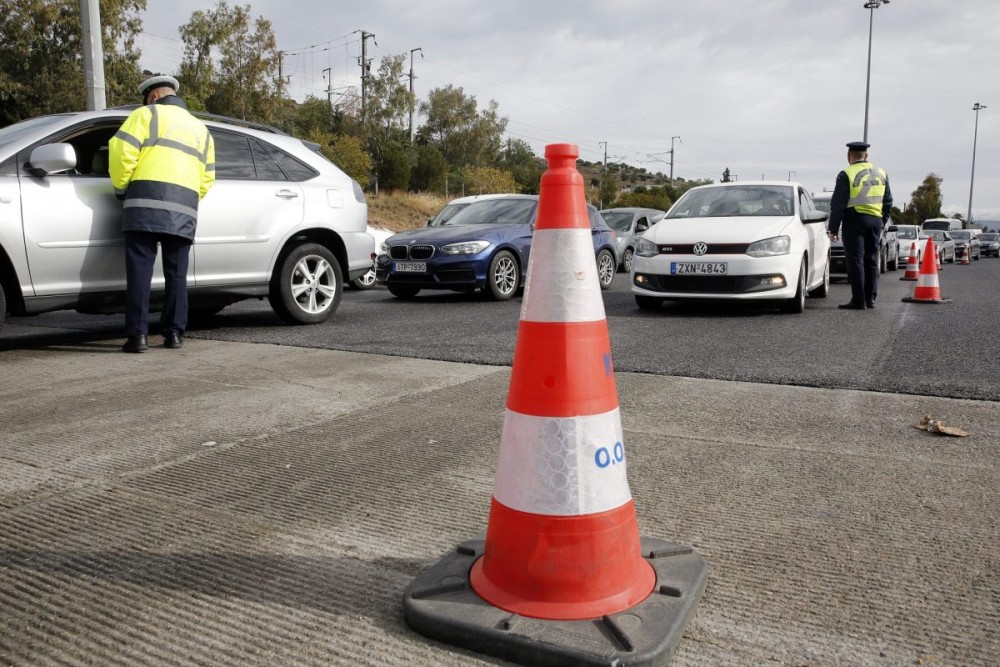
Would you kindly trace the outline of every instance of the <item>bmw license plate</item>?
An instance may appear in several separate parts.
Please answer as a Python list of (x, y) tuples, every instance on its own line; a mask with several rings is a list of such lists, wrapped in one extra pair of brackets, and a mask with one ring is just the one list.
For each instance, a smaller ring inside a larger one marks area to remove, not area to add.
[(722, 275), (727, 274), (728, 266), (726, 262), (695, 262), (691, 263), (677, 262), (671, 262), (671, 275), (686, 275), (690, 274), (717, 275)]
[(396, 262), (394, 265), (394, 270), (398, 272), (420, 272), (425, 273), (427, 270), (426, 262)]

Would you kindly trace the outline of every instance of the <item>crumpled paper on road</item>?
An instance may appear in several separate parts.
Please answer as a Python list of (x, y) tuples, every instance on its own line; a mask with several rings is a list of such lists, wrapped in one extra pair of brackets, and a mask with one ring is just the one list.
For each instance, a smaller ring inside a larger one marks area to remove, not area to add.
[(942, 421), (934, 419), (931, 415), (927, 413), (915, 427), (920, 430), (938, 434), (959, 437), (966, 437), (970, 434), (963, 429), (958, 427), (950, 426), (945, 425)]

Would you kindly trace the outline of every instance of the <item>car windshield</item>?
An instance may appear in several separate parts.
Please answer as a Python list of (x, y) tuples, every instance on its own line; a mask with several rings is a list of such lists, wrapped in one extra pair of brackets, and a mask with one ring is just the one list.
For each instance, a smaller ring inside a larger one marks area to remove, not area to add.
[(449, 220), (446, 225), (505, 224), (525, 224), (531, 221), (535, 209), (536, 203), (534, 199), (505, 199), (501, 198), (477, 202), (470, 204)]
[(749, 217), (790, 215), (793, 211), (791, 198), (793, 188), (781, 186), (726, 186), (690, 190), (681, 197), (665, 217), (670, 218), (717, 217)]
[(968, 231), (958, 230), (951, 232), (952, 238), (956, 240), (964, 240), (966, 241), (971, 239), (972, 233)]
[(897, 227), (897, 239), (905, 239), (912, 240), (918, 238), (917, 229), (913, 227)]
[(620, 232), (629, 230), (633, 219), (633, 213), (629, 211), (604, 211), (602, 214), (603, 218), (612, 229)]
[(925, 221), (922, 226), (926, 230), (939, 230), (943, 231), (951, 229), (951, 223), (948, 221)]
[(439, 226), (445, 224), (459, 212), (468, 206), (470, 204), (462, 203), (450, 203), (441, 209), (437, 215), (430, 221), (429, 226)]
[(925, 230), (925, 235), (931, 238), (935, 241), (944, 241), (944, 232), (939, 230)]
[(995, 242), (1000, 241), (1000, 234), (993, 233), (980, 234), (980, 241), (991, 242)]
[(53, 115), (39, 117), (23, 121), (0, 129), (0, 147), (3, 147), (16, 141), (22, 137), (28, 134), (46, 126), (63, 120), (64, 116)]

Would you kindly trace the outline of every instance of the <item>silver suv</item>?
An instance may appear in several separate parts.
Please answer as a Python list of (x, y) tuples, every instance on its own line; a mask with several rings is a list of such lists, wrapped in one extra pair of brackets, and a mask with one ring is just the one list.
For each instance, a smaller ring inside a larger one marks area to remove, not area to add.
[[(317, 146), (286, 135), (275, 129), (227, 118), (199, 114), (215, 139), (217, 182), (202, 202), (188, 276), (191, 316), (212, 314), (239, 300), (267, 296), (275, 313), (290, 323), (317, 323), (327, 320), (338, 307), (345, 284), (366, 274), (373, 264), (374, 239), (367, 231), (367, 204), (361, 186), (323, 156)], [(125, 283), (124, 240), (121, 230), (121, 202), (116, 199), (108, 173), (107, 143), (134, 107), (37, 117), (0, 129), (0, 327), (6, 314), (22, 315), (69, 309), (87, 313), (123, 312)], [(158, 258), (153, 281), (152, 306), (162, 299), (162, 268)]]

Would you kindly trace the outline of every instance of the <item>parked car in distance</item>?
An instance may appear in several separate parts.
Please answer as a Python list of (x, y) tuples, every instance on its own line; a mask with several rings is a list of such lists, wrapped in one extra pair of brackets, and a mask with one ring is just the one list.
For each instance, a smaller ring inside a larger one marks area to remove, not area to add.
[(638, 240), (647, 229), (663, 218), (666, 212), (658, 209), (626, 207), (601, 210), (601, 213), (608, 225), (615, 231), (617, 240), (617, 254), (619, 258), (619, 269), (625, 272), (631, 272), (635, 248)]
[[(239, 300), (267, 296), (275, 313), (290, 323), (315, 323), (327, 320), (339, 306), (345, 283), (363, 275), (371, 268), (374, 240), (367, 228), (367, 202), (360, 185), (320, 153), (318, 145), (288, 136), (279, 130), (243, 121), (198, 113), (214, 136), (216, 183), (199, 206), (197, 233), (191, 251), (188, 279), (190, 316), (212, 314)], [(122, 203), (116, 198), (108, 172), (108, 143), (135, 106), (37, 117), (0, 129), (0, 202), (5, 202), (0, 229), (0, 324), (6, 312), (23, 316), (68, 308), (87, 313), (124, 312), (125, 292), (124, 238), (121, 229)], [(159, 258), (154, 269), (150, 306), (155, 310), (162, 301), (164, 284)]]
[(505, 196), (502, 194), (480, 194), (482, 195), (464, 196), (453, 199), (444, 206), (432, 219), (428, 220), (426, 226), (432, 227), (444, 225), (455, 215), (473, 202)]
[(991, 256), (1000, 258), (1000, 233), (990, 232), (984, 232), (979, 235), (979, 239), (981, 246), (981, 251), (982, 255), (987, 257)]
[(921, 225), (921, 228), (925, 230), (954, 231), (953, 230), (962, 230), (962, 221), (952, 218), (933, 218), (925, 220)]
[[(883, 232), (880, 238), (879, 261), (880, 274), (898, 269), (900, 265), (900, 258), (897, 240), (892, 229), (891, 219), (883, 225)], [(831, 243), (831, 275), (835, 278), (847, 278), (845, 255), (842, 241), (840, 237)], [(813, 194), (813, 202), (817, 209), (830, 214), (830, 202), (832, 198), (832, 190)]]
[(666, 300), (742, 300), (777, 304), (783, 312), (802, 313), (807, 295), (822, 298), (828, 296), (830, 273), (830, 243), (826, 230), (827, 214), (815, 208), (808, 192), (798, 183), (775, 181), (721, 182), (693, 188), (680, 197), (661, 221), (649, 229), (638, 242), (631, 277), (633, 295), (640, 310), (656, 309)]
[[(479, 290), (494, 300), (508, 300), (523, 286), (527, 272), (532, 236), (538, 208), (538, 196), (509, 194), (471, 203), (443, 225), (403, 232), (392, 236), (382, 243), (376, 262), (376, 281), (387, 286), (390, 293), (401, 298), (411, 298), (426, 289), (468, 292)], [(594, 206), (587, 205), (600, 286), (609, 290), (616, 271), (615, 235)]]
[(932, 239), (938, 251), (939, 263), (949, 262), (954, 264), (956, 257), (956, 251), (955, 242), (949, 232), (931, 229), (924, 229), (924, 234)]
[(963, 259), (968, 251), (969, 259), (979, 261), (981, 254), (981, 242), (978, 235), (971, 230), (954, 230), (949, 233), (955, 243), (955, 249), (956, 255), (959, 259)]

